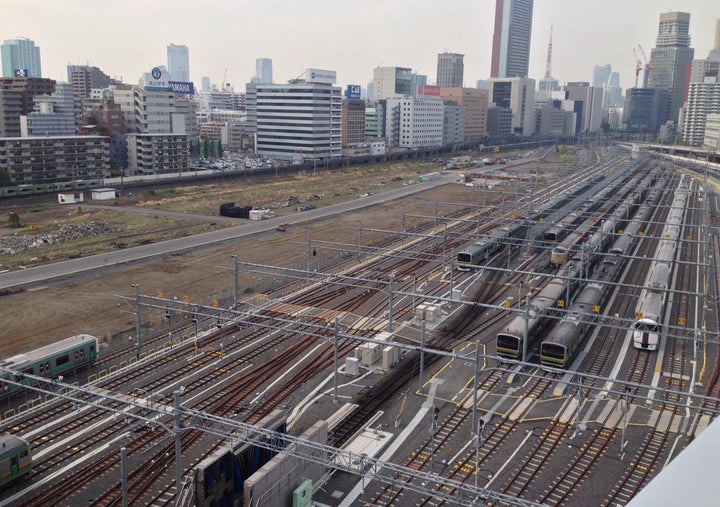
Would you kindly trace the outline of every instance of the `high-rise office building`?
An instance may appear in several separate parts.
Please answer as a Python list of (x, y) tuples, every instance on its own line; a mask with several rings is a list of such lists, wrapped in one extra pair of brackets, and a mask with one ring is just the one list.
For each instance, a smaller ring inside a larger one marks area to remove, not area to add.
[(67, 83), (56, 83), (54, 92), (50, 95), (43, 95), (34, 97), (34, 108), (32, 112), (20, 117), (21, 137), (44, 136), (71, 136), (76, 135), (77, 131), (76, 119), (79, 115), (79, 107), (77, 109), (72, 85)]
[(5, 40), (0, 48), (0, 52), (2, 59), (2, 65), (3, 77), (34, 77), (38, 78), (42, 77), (40, 53), (40, 48), (35, 45), (34, 41), (24, 38), (13, 39)]
[(655, 133), (659, 131), (661, 125), (665, 123), (667, 110), (668, 96), (668, 90), (648, 88), (631, 88), (626, 91), (623, 118), (623, 124), (625, 129), (639, 132)]
[(34, 106), (34, 97), (41, 95), (50, 95), (55, 91), (56, 81), (42, 78), (0, 78), (0, 137), (19, 137), (21, 133), (20, 117), (32, 113)]
[(403, 95), (411, 95), (413, 82), (412, 75), (412, 71), (410, 68), (392, 67), (376, 67), (373, 71), (373, 78), (374, 100), (380, 100)]
[(476, 142), (488, 134), (487, 129), (487, 116), (489, 96), (488, 90), (484, 89), (454, 87), (452, 88), (440, 88), (440, 98), (447, 103), (454, 102), (459, 106), (465, 108), (465, 124), (464, 141), (469, 142)]
[(259, 84), (270, 84), (273, 82), (272, 67), (272, 59), (266, 58), (256, 58), (256, 69), (255, 82)]
[(491, 70), (491, 78), (528, 77), (528, 72), (533, 11), (533, 0), (496, 0), (496, 5), (493, 40)]
[(187, 45), (178, 45), (170, 43), (167, 47), (167, 56), (168, 70), (172, 81), (186, 82), (190, 82), (189, 61), (189, 51)]
[[(510, 112), (511, 124), (509, 133), (516, 135), (530, 136), (534, 133), (535, 123), (534, 105), (535, 101), (535, 79), (517, 77), (515, 78), (492, 78), (489, 82), (489, 101), (499, 108)], [(490, 111), (488, 111), (488, 126), (491, 122), (490, 117)], [(488, 130), (494, 134), (489, 126)], [(504, 112), (502, 117), (507, 117)]]
[(463, 87), (464, 66), (463, 59), (464, 55), (460, 54), (446, 52), (438, 54), (437, 71), (437, 86), (449, 88), (452, 87)]
[(383, 100), (391, 97), (404, 96), (410, 96), (415, 97), (419, 86), (427, 85), (427, 76), (413, 72), (411, 68), (391, 67), (376, 67), (373, 71), (373, 81), (372, 86), (373, 96), (373, 100)]
[(595, 65), (593, 72), (592, 86), (596, 88), (605, 88), (608, 84), (609, 79), (612, 72), (611, 64), (607, 64), (605, 65)]
[(622, 107), (624, 103), (622, 93), (624, 92), (620, 86), (619, 75), (617, 72), (612, 72), (610, 75), (607, 86), (605, 88), (603, 102), (603, 107), (609, 108), (614, 107)]
[(438, 98), (416, 98), (404, 96), (396, 96), (386, 100), (385, 130), (388, 143), (388, 147), (414, 148), (438, 146), (442, 144), (443, 126), (443, 102)]
[(572, 107), (573, 112), (577, 113), (575, 132), (596, 132), (600, 129), (602, 117), (603, 89), (593, 87), (587, 82), (569, 82), (564, 86), (565, 94), (565, 109)]
[(335, 71), (312, 69), (305, 69), (306, 80), (299, 79), (286, 84), (268, 84), (250, 83), (246, 84), (247, 117), (248, 125), (256, 134), (256, 152), (266, 157), (281, 160), (324, 160), (342, 156), (342, 100), (341, 89), (333, 85), (335, 81)]
[(116, 85), (121, 83), (110, 77), (97, 67), (85, 65), (67, 65), (68, 82), (72, 85), (73, 94), (80, 99), (89, 98), (91, 94), (91, 89), (104, 89), (111, 85)]
[(666, 90), (669, 95), (669, 102), (667, 110), (667, 118), (677, 123), (679, 111), (684, 99), (687, 74), (694, 55), (694, 49), (690, 47), (689, 23), (690, 19), (690, 13), (675, 12), (661, 13), (656, 45), (651, 52), (652, 69), (649, 76), (649, 88)]

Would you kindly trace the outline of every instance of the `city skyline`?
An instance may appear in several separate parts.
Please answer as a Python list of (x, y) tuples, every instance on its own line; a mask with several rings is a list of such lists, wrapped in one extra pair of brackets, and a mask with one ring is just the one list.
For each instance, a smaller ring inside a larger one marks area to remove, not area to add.
[[(337, 70), (337, 85), (358, 84), (364, 87), (372, 81), (373, 69), (378, 66), (408, 67), (428, 77), (428, 83), (436, 83), (437, 53), (450, 52), (465, 54), (465, 87), (474, 87), (477, 80), (487, 79), (490, 75), (495, 0), (483, 0), (468, 8), (467, 2), (449, 0), (440, 11), (436, 4), (424, 1), (382, 3), (371, 0), (351, 9), (344, 5), (309, 0), (303, 3), (217, 2), (210, 9), (186, 0), (110, 4), (96, 10), (96, 3), (85, 0), (50, 3), (40, 0), (6, 0), (0, 24), (0, 40), (27, 37), (40, 47), (44, 76), (65, 82), (67, 64), (89, 64), (101, 68), (106, 74), (132, 84), (153, 67), (166, 64), (166, 46), (172, 42), (188, 46), (192, 56), (190, 73), (198, 86), (203, 76), (209, 76), (213, 84), (220, 84), (227, 69), (227, 80), (240, 92), (255, 74), (256, 57), (272, 58), (274, 79), (278, 84), (300, 76), (306, 67)], [(690, 13), (690, 33), (696, 58), (705, 58), (713, 45), (720, 8), (710, 9), (706, 0), (684, 0), (664, 7), (651, 0), (636, 0), (631, 3), (615, 0), (593, 3), (565, 0), (535, 0), (528, 76), (538, 80), (544, 75), (551, 23), (553, 28), (553, 76), (561, 82), (592, 80), (593, 66), (609, 64), (620, 76), (622, 88), (634, 86), (634, 49), (639, 43), (647, 52), (655, 45), (659, 15), (671, 10)], [(345, 22), (352, 15), (353, 23)]]

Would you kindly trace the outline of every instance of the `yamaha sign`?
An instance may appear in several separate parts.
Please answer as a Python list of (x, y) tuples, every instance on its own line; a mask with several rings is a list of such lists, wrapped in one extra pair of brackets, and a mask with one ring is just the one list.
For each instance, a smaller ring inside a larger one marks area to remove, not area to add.
[(169, 88), (175, 93), (182, 94), (187, 94), (191, 95), (194, 94), (194, 86), (192, 82), (188, 82), (168, 81)]

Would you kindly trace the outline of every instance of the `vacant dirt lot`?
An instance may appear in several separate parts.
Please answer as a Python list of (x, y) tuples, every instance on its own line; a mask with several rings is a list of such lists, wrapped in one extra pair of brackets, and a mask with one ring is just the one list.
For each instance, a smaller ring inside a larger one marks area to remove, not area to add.
[[(459, 203), (480, 202), (480, 191), (460, 184), (452, 184), (402, 200), (365, 209), (360, 212), (320, 221), (282, 233), (275, 232), (225, 246), (182, 254), (173, 254), (139, 265), (113, 267), (62, 283), (55, 283), (0, 297), (0, 358), (79, 333), (90, 333), (107, 339), (126, 330), (133, 333), (135, 319), (133, 304), (118, 296), (133, 297), (132, 284), (139, 284), (142, 295), (162, 291), (164, 297), (188, 296), (191, 302), (205, 304), (232, 291), (232, 255), (237, 255), (239, 260), (279, 266), (305, 267), (308, 232), (313, 241), (336, 242), (352, 251), (358, 240), (359, 220), (363, 225), (363, 244), (370, 244), (381, 239), (384, 233), (370, 232), (367, 228), (395, 231), (400, 229), (403, 205), (408, 229), (429, 219), (410, 215), (429, 215), (453, 212)], [(220, 203), (234, 201), (238, 206), (273, 207), (276, 214), (295, 213), (297, 201), (319, 206), (357, 197), (369, 192), (375, 193), (417, 179), (417, 175), (438, 169), (438, 165), (422, 162), (409, 162), (375, 168), (303, 175), (289, 179), (258, 182), (248, 180), (123, 196), (118, 203), (216, 216)], [(94, 236), (39, 246), (12, 254), (0, 254), (0, 269), (16, 269), (20, 264), (29, 266), (47, 262), (191, 234), (228, 226), (219, 222), (135, 215), (115, 210), (103, 211), (80, 206), (62, 207), (52, 203), (15, 209), (25, 227), (20, 230), (0, 229), (0, 241), (10, 235), (51, 233), (71, 224), (94, 222), (110, 224), (114, 230)], [(550, 157), (544, 162), (523, 168), (524, 172), (538, 166), (538, 173), (556, 170), (559, 158)], [(265, 280), (243, 275), (239, 289), (256, 290)], [(0, 204), (0, 219), (7, 217), (10, 210)], [(146, 318), (161, 322), (164, 316), (147, 313)]]

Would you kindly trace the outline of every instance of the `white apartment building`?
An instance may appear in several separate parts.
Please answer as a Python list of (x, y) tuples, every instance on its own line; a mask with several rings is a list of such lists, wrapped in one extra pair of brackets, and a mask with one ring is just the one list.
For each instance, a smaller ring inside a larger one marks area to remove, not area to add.
[(385, 129), (388, 142), (388, 148), (401, 148), (410, 149), (415, 148), (441, 146), (443, 141), (443, 131), (444, 105), (442, 100), (433, 98), (392, 97), (386, 100), (386, 118)]
[(700, 146), (704, 143), (707, 114), (720, 113), (720, 81), (717, 75), (713, 76), (706, 76), (702, 82), (691, 82), (689, 85), (687, 101), (683, 109), (682, 120), (682, 132), (683, 142), (691, 146)]
[(720, 113), (711, 113), (706, 116), (705, 135), (703, 145), (704, 148), (720, 152)]
[(181, 134), (129, 134), (127, 138), (129, 169), (132, 174), (148, 174), (181, 172), (187, 170), (189, 158), (188, 136)]
[(60, 182), (103, 178), (109, 171), (109, 138), (89, 135), (84, 136), (0, 137), (0, 167), (5, 168), (13, 183), (20, 184)]

